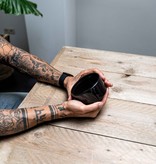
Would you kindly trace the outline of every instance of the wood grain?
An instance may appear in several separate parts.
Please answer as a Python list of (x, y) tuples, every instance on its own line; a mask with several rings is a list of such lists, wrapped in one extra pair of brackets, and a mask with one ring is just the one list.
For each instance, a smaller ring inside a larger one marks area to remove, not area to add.
[(59, 54), (59, 58), (56, 63), (54, 60), (52, 64), (60, 70), (64, 71), (64, 69), (67, 71), (73, 72), (74, 74), (79, 72), (81, 70), (88, 68), (98, 68), (103, 70), (104, 72), (119, 73), (129, 76), (140, 76), (152, 78), (156, 78), (156, 58), (151, 56), (147, 56), (131, 54), (115, 52), (107, 51), (94, 50), (81, 48), (65, 47), (64, 47)]
[[(131, 101), (156, 105), (156, 59), (153, 57), (149, 57), (138, 55), (109, 52), (93, 50), (89, 50), (77, 48), (66, 48), (62, 49), (51, 64), (57, 68), (63, 71), (69, 72), (75, 75), (82, 70), (93, 67), (90, 65), (92, 60), (93, 62), (96, 57), (96, 61), (94, 67), (101, 69), (105, 74), (106, 77), (112, 82), (114, 86), (110, 91), (110, 98), (115, 98), (123, 100)], [(44, 89), (44, 84), (43, 87), (39, 86), (34, 89), (38, 90), (39, 88), (40, 92)], [(119, 63), (117, 59), (122, 59), (122, 62)], [(37, 101), (38, 105), (40, 105), (41, 101)], [(131, 65), (131, 69), (129, 66), (127, 65)], [(53, 92), (53, 88), (52, 90), (49, 92)], [(43, 96), (41, 99), (45, 99)], [(99, 68), (99, 63), (101, 63)], [(129, 69), (124, 68), (126, 67), (129, 68)], [(41, 94), (38, 95), (41, 96)], [(49, 91), (45, 92), (46, 93)]]
[[(80, 121), (77, 119), (66, 120), (55, 123), (56, 126), (66, 127), (74, 129), (77, 129), (89, 132), (97, 133), (103, 135), (130, 140), (137, 142), (145, 143), (153, 145), (156, 145), (156, 109), (156, 88), (155, 86), (156, 82), (156, 78), (152, 78), (144, 77), (145, 73), (139, 76), (135, 75), (131, 76), (125, 76), (121, 72), (116, 73), (106, 72), (107, 77), (108, 77), (114, 81), (114, 86), (110, 91), (109, 100), (97, 119), (96, 120), (88, 119), (90, 120), (82, 119)], [(49, 104), (57, 104), (61, 103), (67, 99), (67, 95), (66, 92), (56, 87), (48, 85), (37, 83), (23, 102), (20, 107), (24, 107), (39, 106)], [(89, 54), (95, 54), (92, 52), (99, 52), (99, 51), (89, 50), (90, 53), (88, 51), (83, 49), (75, 48), (71, 50), (71, 48), (63, 48), (52, 64), (53, 65), (59, 67), (66, 58), (70, 61), (69, 55), (72, 58), (75, 53), (81, 52), (86, 58), (86, 51)], [(77, 66), (77, 67), (69, 68), (69, 65), (64, 63), (63, 66), (64, 69), (72, 70), (74, 72), (78, 72), (77, 68), (78, 68), (78, 63), (73, 64)], [(106, 59), (112, 55), (107, 52)], [(148, 63), (147, 60), (140, 61), (143, 63)], [(150, 59), (152, 64), (153, 58), (149, 57), (149, 61)], [(140, 59), (140, 56), (134, 55), (135, 57)], [(100, 54), (104, 54), (105, 52), (101, 52), (100, 50)], [(116, 54), (110, 51), (115, 56)], [(125, 55), (124, 53), (119, 55)], [(125, 58), (122, 56), (123, 60)], [(144, 73), (146, 70), (144, 68)], [(67, 54), (70, 53), (70, 55)]]
[(75, 75), (82, 70), (89, 68), (98, 68), (103, 71), (106, 77), (112, 82), (114, 86), (111, 93), (111, 98), (116, 98), (124, 100), (144, 103), (156, 105), (156, 58), (152, 57), (148, 57), (139, 55), (120, 53), (110, 52), (106, 51), (90, 50), (86, 49), (76, 48), (65, 47), (61, 53), (57, 62), (53, 62), (52, 65), (59, 69), (63, 71), (69, 72)]
[[(60, 120), (53, 125), (74, 129), (78, 129), (84, 131), (91, 132), (108, 136), (120, 138), (148, 144), (156, 145), (156, 106), (152, 105), (143, 104), (132, 102), (114, 99), (109, 98), (108, 102), (102, 110), (102, 111), (96, 119), (70, 119)], [(66, 100), (66, 93), (56, 88), (51, 90), (49, 86), (45, 86), (40, 83), (40, 87), (43, 86), (44, 90), (37, 89), (35, 90), (33, 97), (31, 94), (20, 106), (28, 107), (35, 106), (39, 105), (54, 104), (60, 103)], [(42, 91), (42, 95), (41, 92), (39, 92)]]
[(49, 164), (53, 163), (54, 164), (63, 164), (67, 163), (74, 164), (80, 164), (78, 163), (84, 164), (88, 163), (93, 164), (101, 164), (105, 163), (110, 164), (114, 163), (121, 164), (130, 164), (128, 163), (139, 164), (137, 163), (145, 164), (149, 163), (151, 164), (155, 164), (156, 158), (155, 153), (156, 155), (156, 147), (141, 144), (110, 138), (104, 136), (94, 135), (77, 131), (45, 125), (36, 129), (31, 130), (31, 133), (28, 132), (20, 135), (13, 138), (3, 139), (1, 145), (0, 143), (0, 147), (1, 153), (0, 154), (1, 164), (10, 164), (14, 163), (19, 164), (26, 164), (30, 163), (37, 164), (42, 164), (44, 163)]
[[(82, 70), (93, 67), (98, 68), (103, 71), (105, 75), (114, 85), (110, 90), (109, 98), (105, 106), (101, 111), (97, 118), (93, 119), (81, 118), (72, 118), (50, 122), (48, 125), (45, 125), (27, 132), (13, 139), (5, 139), (0, 145), (0, 159), (6, 163), (13, 163), (17, 157), (19, 163), (68, 163), (86, 163), (127, 164), (132, 163), (151, 164), (155, 164), (156, 158), (155, 153), (156, 155), (156, 58), (138, 55), (122, 53), (94, 50), (71, 47), (64, 47), (52, 62), (52, 65), (61, 71), (69, 72), (75, 75)], [(51, 104), (57, 104), (61, 103), (67, 99), (67, 94), (64, 90), (46, 84), (37, 83), (30, 92), (20, 106), (21, 107), (26, 107), (39, 106)], [(25, 146), (23, 149), (23, 143)]]

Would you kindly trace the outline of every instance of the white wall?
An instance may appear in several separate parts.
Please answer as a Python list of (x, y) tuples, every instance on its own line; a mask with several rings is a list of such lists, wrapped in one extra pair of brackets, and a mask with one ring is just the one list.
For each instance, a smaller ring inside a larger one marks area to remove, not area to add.
[(25, 16), (29, 44), (30, 52), (36, 55), (50, 63), (51, 61), (62, 47), (65, 45), (74, 45), (75, 39), (75, 24), (73, 21), (75, 18), (75, 0), (48, 0), (40, 1), (34, 0), (38, 5), (39, 10), (43, 13), (43, 17), (36, 17), (32, 15)]
[(83, 47), (99, 49), (115, 51), (134, 53), (140, 54), (151, 55), (156, 55), (156, 0), (77, 0), (76, 3), (76, 45), (79, 47)]
[(65, 33), (65, 45), (75, 46), (76, 44), (76, 1), (74, 0), (64, 0), (64, 17)]
[(1, 10), (0, 12), (0, 34), (3, 34), (4, 33), (4, 29), (7, 28), (15, 29), (15, 35), (10, 35), (10, 39), (11, 43), (18, 47), (23, 49), (27, 51), (29, 51), (27, 37), (25, 23), (24, 16), (13, 16), (15, 15), (4, 14)]
[(35, 54), (48, 62), (50, 62), (64, 45), (69, 45), (73, 46), (91, 48), (114, 51), (124, 52), (148, 55), (156, 55), (156, 20), (155, 18), (156, 12), (155, 8), (156, 4), (155, 0), (96, 0), (46, 0), (42, 1), (34, 0), (38, 5), (43, 14), (43, 18), (30, 15), (25, 17), (30, 51), (31, 53)]
[(29, 48), (27, 42), (27, 38), (25, 26), (24, 16), (19, 16), (7, 15), (0, 11), (0, 33), (3, 33), (4, 28), (14, 28), (16, 33), (15, 35), (11, 35), (11, 42), (15, 45), (25, 50), (37, 55), (48, 62), (50, 62), (64, 45), (68, 45), (82, 47), (91, 48), (114, 51), (124, 52), (148, 55), (156, 55), (156, 18), (155, 20), (156, 12), (155, 8), (156, 4), (155, 0), (92, 0), (43, 0), (45, 1), (32, 0), (37, 3), (39, 8), (43, 14), (43, 18), (31, 15), (25, 16), (28, 38)]

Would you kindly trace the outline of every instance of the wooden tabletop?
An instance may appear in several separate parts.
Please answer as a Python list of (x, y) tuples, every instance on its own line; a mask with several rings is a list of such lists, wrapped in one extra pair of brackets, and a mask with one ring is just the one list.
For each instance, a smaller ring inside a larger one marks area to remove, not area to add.
[[(70, 47), (63, 47), (51, 64), (61, 71), (68, 72), (75, 75), (84, 69), (93, 68), (97, 68), (103, 71), (106, 77), (113, 83), (107, 103), (100, 113), (97, 118), (93, 119), (85, 118), (75, 118), (56, 121), (37, 127), (19, 135), (2, 140), (0, 144), (0, 162), (3, 163), (41, 164), (39, 163), (50, 164), (102, 164), (156, 164), (156, 57), (152, 57), (140, 55), (103, 51)], [(66, 92), (56, 87), (41, 83), (37, 83), (30, 92), (20, 106), (21, 107), (27, 107), (61, 103), (68, 98)]]

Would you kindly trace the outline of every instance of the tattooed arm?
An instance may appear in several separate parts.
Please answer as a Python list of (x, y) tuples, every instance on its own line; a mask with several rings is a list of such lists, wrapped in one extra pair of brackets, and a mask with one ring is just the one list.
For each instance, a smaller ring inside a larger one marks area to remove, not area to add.
[(14, 46), (8, 42), (2, 37), (0, 35), (0, 63), (6, 64), (16, 68), (20, 71), (28, 74), (33, 77), (37, 80), (43, 82), (50, 83), (48, 84), (53, 84), (59, 86), (59, 79), (62, 73), (44, 61), (33, 55), (26, 52), (25, 51)]
[(106, 101), (108, 94), (108, 90), (107, 92), (103, 100), (104, 101), (94, 103), (89, 105), (85, 105), (82, 103), (78, 101), (74, 100), (70, 100), (63, 103), (59, 105), (52, 105), (39, 107), (27, 108), (20, 108), (15, 110), (9, 109), (0, 110), (0, 136), (4, 136), (13, 134), (24, 131), (45, 122), (57, 119), (69, 117), (89, 117), (93, 118), (96, 117), (99, 112), (104, 105)]
[(59, 108), (63, 109), (62, 108), (61, 106), (54, 106), (51, 105), (47, 106), (31, 108), (21, 108), (14, 110), (11, 109), (11, 110), (8, 109), (0, 110), (0, 136), (10, 135), (13, 134), (26, 130), (39, 124), (44, 122), (53, 120), (58, 118), (62, 116), (60, 116)]
[[(68, 97), (68, 101), (66, 101), (60, 105), (52, 106), (52, 105), (40, 107), (29, 108), (25, 108), (13, 110), (8, 109), (0, 110), (0, 136), (8, 135), (13, 134), (24, 131), (41, 123), (52, 120), (67, 117), (88, 117), (95, 118), (99, 112), (106, 102), (108, 95), (108, 89), (102, 101), (87, 105), (75, 100), (71, 100), (71, 89), (75, 82), (82, 76), (86, 74), (94, 72), (98, 73), (108, 87), (113, 86), (104, 76), (102, 72), (96, 69), (88, 69), (90, 70), (85, 70), (81, 72), (75, 77), (67, 77), (63, 82), (66, 89), (67, 87)], [(59, 80), (62, 74), (62, 73), (54, 68), (44, 61), (14, 46), (9, 43), (4, 39), (0, 36), (0, 63), (8, 64), (20, 70), (21, 71), (26, 73), (35, 78), (39, 81), (59, 86)]]
[[(35, 78), (36, 80), (59, 86), (59, 80), (62, 74), (63, 73), (59, 71), (44, 61), (35, 56), (16, 47), (7, 42), (5, 39), (0, 36), (0, 63), (8, 64), (16, 68), (21, 71), (26, 73)], [(87, 70), (82, 71), (74, 77), (69, 76), (64, 79), (63, 84), (67, 90), (69, 99), (71, 99), (71, 89), (74, 84), (80, 77), (90, 73), (97, 72), (103, 80), (105, 84), (109, 87), (113, 86), (112, 85), (104, 76), (102, 72), (100, 70), (96, 69), (89, 69)]]

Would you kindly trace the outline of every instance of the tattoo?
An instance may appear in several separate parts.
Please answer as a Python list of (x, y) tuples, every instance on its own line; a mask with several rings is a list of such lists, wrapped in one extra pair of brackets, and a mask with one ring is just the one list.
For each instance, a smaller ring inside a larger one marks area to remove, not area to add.
[[(52, 120), (59, 118), (63, 118), (68, 117), (67, 114), (66, 114), (62, 111), (65, 111), (65, 108), (61, 105), (56, 105), (58, 106), (53, 105), (49, 105), (49, 108), (51, 112), (51, 120)], [(60, 112), (59, 116), (57, 112), (58, 110), (63, 112)], [(57, 115), (57, 118), (56, 117)]]
[(52, 84), (60, 86), (59, 85), (59, 80), (61, 73), (53, 67), (51, 66), (47, 63), (36, 56), (32, 55), (21, 49), (17, 48), (13, 46), (9, 43), (2, 37), (0, 37), (0, 61), (1, 63), (11, 65), (11, 66), (16, 68), (20, 71), (28, 74), (33, 77), (37, 80), (42, 82), (46, 82)]
[(56, 117), (57, 115), (57, 110), (56, 106), (52, 105), (49, 105), (49, 107), (51, 114), (51, 120), (54, 120), (58, 118)]
[(58, 109), (61, 111), (66, 109), (62, 106), (59, 106)]
[(24, 129), (27, 129), (28, 125), (27, 114), (26, 109), (24, 109), (22, 108), (21, 110), (23, 118), (23, 123)]
[(40, 110), (35, 110), (36, 115), (36, 119), (37, 123), (38, 124), (42, 122), (46, 119), (46, 114), (43, 114), (44, 109)]
[(3, 135), (15, 133), (22, 131), (28, 128), (27, 111), (27, 110), (23, 108), (24, 109), (8, 110), (1, 110), (0, 113), (0, 135)]
[(57, 107), (61, 112), (62, 110), (60, 118), (63, 118), (68, 117), (67, 114), (66, 114), (62, 111), (65, 111), (65, 108), (61, 105), (60, 105)]
[(57, 107), (53, 105), (53, 106), (36, 107), (26, 108), (20, 108), (15, 110), (9, 109), (0, 110), (0, 136), (8, 135), (17, 133), (25, 130), (35, 126), (41, 123), (52, 120), (56, 119), (57, 115)]
[(12, 51), (12, 47), (10, 43), (9, 45), (9, 42), (2, 37), (0, 35), (0, 62), (6, 64), (8, 59), (6, 58), (9, 56), (13, 53)]

